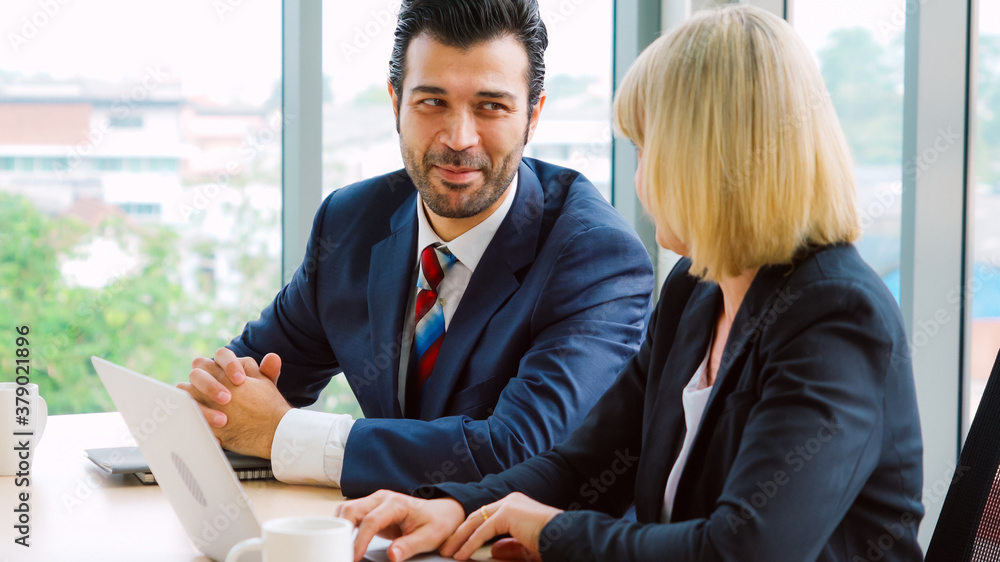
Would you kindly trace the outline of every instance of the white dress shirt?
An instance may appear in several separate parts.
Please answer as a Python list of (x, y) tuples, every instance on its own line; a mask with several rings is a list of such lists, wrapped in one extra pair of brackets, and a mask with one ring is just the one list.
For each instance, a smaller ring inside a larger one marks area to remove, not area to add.
[(681, 450), (669, 475), (665, 489), (662, 516), (662, 523), (669, 523), (679, 480), (686, 464), (691, 448), (699, 427), (713, 387), (707, 384), (708, 372), (708, 363), (712, 347), (710, 343), (706, 356), (695, 372), (690, 381), (683, 390), (682, 398), (686, 427), (686, 431)]
[[(276, 479), (288, 483), (320, 484), (339, 487), (343, 468), (344, 453), (354, 420), (350, 415), (328, 413), (293, 408), (283, 416), (275, 432), (271, 452), (272, 469)], [(438, 243), (446, 247), (458, 260), (439, 285), (438, 292), (442, 307), (446, 331), (477, 266), (503, 220), (508, 214), (516, 194), (518, 177), (516, 173), (503, 202), (491, 215), (474, 227), (448, 243), (444, 243), (433, 229), (426, 215), (422, 199), (418, 196), (415, 211), (417, 218), (417, 235), (416, 258), (404, 321), (399, 372), (398, 398), (402, 410), (405, 411), (406, 376), (414, 330), (415, 302), (420, 254), (427, 245)]]

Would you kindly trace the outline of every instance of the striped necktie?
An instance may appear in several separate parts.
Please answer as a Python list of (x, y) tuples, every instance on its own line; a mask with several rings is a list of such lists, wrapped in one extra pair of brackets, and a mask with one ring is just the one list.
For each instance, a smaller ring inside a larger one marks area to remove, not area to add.
[(447, 249), (435, 244), (425, 247), (420, 256), (420, 271), (418, 279), (418, 290), (415, 301), (414, 366), (410, 370), (411, 375), (408, 385), (407, 408), (408, 412), (418, 412), (422, 390), (433, 370), (445, 333), (445, 326), (442, 300), (439, 296), (438, 289), (445, 276), (458, 260)]

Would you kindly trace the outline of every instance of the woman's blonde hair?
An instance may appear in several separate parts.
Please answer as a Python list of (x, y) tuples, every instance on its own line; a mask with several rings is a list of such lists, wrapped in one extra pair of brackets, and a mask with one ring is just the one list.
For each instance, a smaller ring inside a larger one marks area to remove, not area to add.
[(860, 233), (851, 155), (822, 78), (805, 45), (784, 20), (750, 6), (734, 6), (699, 13), (646, 48), (626, 75), (617, 94), (614, 107), (616, 129), (642, 149), (640, 199), (657, 224), (665, 225), (687, 246), (692, 263), (691, 273), (713, 281), (763, 265), (788, 262), (806, 245), (854, 241)]

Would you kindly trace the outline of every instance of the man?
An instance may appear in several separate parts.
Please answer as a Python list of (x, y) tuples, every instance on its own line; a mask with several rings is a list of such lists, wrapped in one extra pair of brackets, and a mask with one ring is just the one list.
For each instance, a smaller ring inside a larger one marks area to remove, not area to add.
[[(477, 481), (549, 448), (574, 430), (639, 346), (654, 282), (648, 255), (632, 230), (580, 174), (521, 156), (543, 110), (545, 29), (534, 0), (405, 0), (401, 6), (388, 83), (406, 169), (339, 189), (326, 198), (317, 214), (303, 264), (269, 307), (213, 359), (196, 359), (186, 388), (202, 405), (203, 412), (224, 448), (270, 458), (278, 480), (341, 486), (346, 496), (361, 496), (382, 488), (407, 491), (423, 483)], [(367, 418), (293, 409), (314, 402), (330, 378), (343, 371)]]

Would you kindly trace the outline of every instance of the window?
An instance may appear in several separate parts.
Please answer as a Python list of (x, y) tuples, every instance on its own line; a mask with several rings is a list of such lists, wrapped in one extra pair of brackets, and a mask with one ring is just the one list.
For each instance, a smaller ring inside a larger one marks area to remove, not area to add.
[(35, 169), (35, 159), (31, 157), (22, 157), (17, 159), (16, 160), (16, 166), (19, 171), (26, 172), (33, 172)]
[(546, 103), (533, 140), (526, 148), (525, 155), (579, 171), (592, 181), (607, 199), (611, 200), (611, 145), (612, 135), (611, 110), (612, 88), (613, 18), (614, 3), (609, 0), (598, 0), (587, 2), (556, 0), (540, 0), (539, 6), (549, 34), (549, 46), (546, 52)]
[(95, 158), (93, 161), (93, 166), (95, 170), (102, 171), (122, 171), (123, 167), (123, 158)]
[(39, 170), (44, 171), (48, 171), (65, 170), (68, 166), (68, 161), (66, 158), (58, 157), (54, 158), (50, 157), (45, 157), (38, 159)]
[(863, 236), (856, 244), (862, 257), (884, 280), (898, 301), (900, 297), (900, 244), (901, 222), (904, 25), (896, 13), (903, 14), (904, 2), (900, 0), (847, 0), (838, 3), (798, 0), (793, 5), (793, 26), (816, 57), (855, 161), (855, 176)]
[(141, 217), (157, 216), (161, 214), (161, 205), (158, 203), (119, 203), (117, 206), (124, 212), (129, 215), (133, 215)]
[(155, 172), (161, 172), (178, 173), (178, 163), (177, 159), (169, 158), (153, 158), (148, 161), (148, 165), (147, 170)]
[[(0, 3), (0, 22), (35, 22), (38, 28), (28, 34), (20, 23), (5, 30), (0, 57), (0, 169), (14, 172), (0, 174), (0, 316), (8, 325), (30, 325), (33, 382), (38, 382), (53, 414), (99, 411), (113, 407), (88, 361), (93, 353), (165, 381), (185, 380), (194, 356), (209, 356), (259, 313), (280, 289), (281, 247), (281, 107), (282, 1), (214, 2), (188, 0), (146, 5), (124, 0), (95, 0), (79, 5), (46, 7), (34, 0), (8, 0)], [(0, 337), (0, 367), (12, 373), (13, 340)]]
[(143, 124), (143, 119), (141, 115), (127, 115), (121, 116), (113, 115), (110, 119), (109, 123), (110, 127), (117, 128), (141, 128)]
[(972, 279), (967, 285), (972, 297), (972, 321), (969, 407), (971, 419), (975, 414), (1000, 345), (1000, 226), (996, 219), (1000, 214), (1000, 0), (981, 0), (979, 8), (979, 33), (976, 119), (975, 155), (976, 169), (970, 172), (975, 174), (973, 230)]
[(143, 171), (142, 160), (141, 158), (133, 158), (135, 157), (125, 159), (125, 171), (132, 173), (138, 173)]

